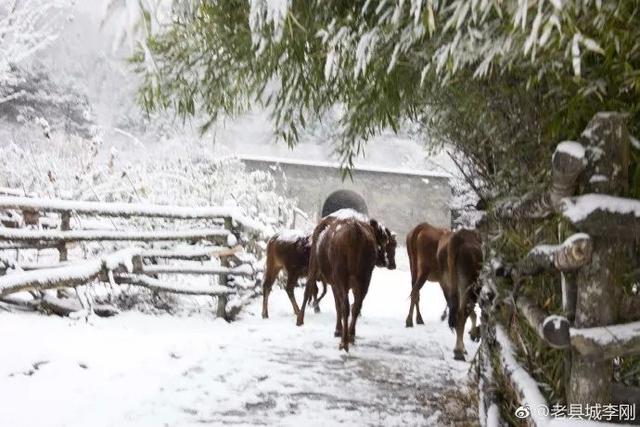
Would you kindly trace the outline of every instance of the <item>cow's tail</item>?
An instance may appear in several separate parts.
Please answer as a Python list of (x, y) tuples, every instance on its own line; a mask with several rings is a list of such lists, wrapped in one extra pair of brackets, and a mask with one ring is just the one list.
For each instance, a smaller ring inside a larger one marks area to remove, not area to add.
[(407, 236), (406, 243), (406, 247), (408, 255), (411, 276), (411, 280), (412, 294), (413, 296), (413, 286), (415, 285), (417, 272), (416, 270), (417, 268), (417, 252), (415, 248), (414, 235), (415, 230), (411, 230)]
[(455, 234), (450, 238), (447, 250), (448, 287), (449, 298), (448, 299), (448, 307), (449, 311), (448, 318), (448, 324), (451, 329), (456, 328), (459, 304), (460, 304), (459, 299), (457, 269), (456, 263), (457, 259), (457, 240)]

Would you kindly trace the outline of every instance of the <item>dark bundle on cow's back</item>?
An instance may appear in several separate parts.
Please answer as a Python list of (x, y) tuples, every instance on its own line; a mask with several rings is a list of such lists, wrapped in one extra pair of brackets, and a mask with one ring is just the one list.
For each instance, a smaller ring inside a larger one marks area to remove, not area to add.
[[(377, 266), (395, 269), (395, 249), (397, 245), (394, 234), (373, 219), (369, 220), (362, 215), (343, 210), (324, 218), (314, 230), (310, 256), (308, 280), (302, 307), (298, 316), (297, 325), (303, 325), (306, 304), (311, 296), (317, 279), (332, 285), (337, 317), (335, 335), (341, 337), (340, 349), (348, 351), (349, 343), (354, 342), (356, 322), (369, 287), (373, 268)], [(349, 314), (350, 306), (348, 293), (350, 289), (354, 294), (354, 302), (351, 308), (351, 322), (349, 325)]]

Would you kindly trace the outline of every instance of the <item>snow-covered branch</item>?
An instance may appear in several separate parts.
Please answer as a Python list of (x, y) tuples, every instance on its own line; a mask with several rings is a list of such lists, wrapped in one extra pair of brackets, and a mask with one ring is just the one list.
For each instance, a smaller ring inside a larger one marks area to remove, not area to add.
[(588, 194), (580, 196), (562, 199), (562, 215), (569, 220), (577, 228), (595, 236), (606, 236), (624, 239), (637, 239), (640, 234), (640, 200), (598, 194)]
[(71, 287), (84, 284), (98, 277), (103, 270), (109, 270), (124, 269), (128, 271), (132, 271), (132, 257), (138, 253), (139, 249), (126, 249), (100, 258), (84, 261), (61, 267), (9, 274), (0, 277), (0, 297), (17, 292), (33, 289), (42, 290), (64, 287)]
[(131, 274), (114, 274), (114, 280), (119, 284), (127, 284), (144, 287), (153, 291), (174, 293), (188, 295), (201, 295), (220, 296), (233, 294), (236, 291), (223, 286), (180, 286), (161, 281), (147, 276)]
[[(64, 24), (64, 15), (68, 13), (69, 1), (65, 0), (9, 0), (0, 3), (0, 85), (11, 80), (10, 67), (17, 64), (50, 44), (56, 39)], [(4, 94), (3, 99), (14, 94)]]
[(208, 275), (231, 275), (247, 277), (251, 277), (254, 275), (254, 271), (250, 264), (245, 264), (232, 268), (207, 265), (197, 264), (182, 264), (177, 266), (169, 265), (143, 265), (140, 273), (151, 275), (152, 274), (185, 274)]
[(237, 246), (233, 248), (219, 247), (208, 247), (196, 247), (169, 249), (150, 249), (142, 251), (141, 256), (144, 258), (163, 258), (185, 260), (206, 260), (212, 258), (220, 258), (233, 256), (242, 250), (242, 246)]
[(587, 356), (593, 356), (605, 359), (612, 359), (616, 357), (632, 355), (640, 353), (640, 322), (631, 322), (633, 323), (579, 329), (575, 328), (570, 329), (571, 341), (571, 345), (580, 353)]

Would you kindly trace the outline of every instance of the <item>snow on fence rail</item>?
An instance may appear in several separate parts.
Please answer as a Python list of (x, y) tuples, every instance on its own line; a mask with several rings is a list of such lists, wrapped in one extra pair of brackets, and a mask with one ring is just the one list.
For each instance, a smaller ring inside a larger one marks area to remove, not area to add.
[(230, 238), (235, 244), (235, 237), (226, 229), (202, 229), (171, 231), (160, 230), (154, 231), (85, 230), (71, 230), (67, 231), (51, 230), (38, 230), (18, 229), (0, 228), (0, 240), (37, 243), (46, 242), (52, 242), (57, 244), (70, 242), (91, 241), (138, 241), (142, 242), (159, 241), (171, 241), (182, 240), (191, 241), (204, 240), (220, 244), (226, 244)]
[[(78, 286), (96, 280), (119, 284), (124, 283), (159, 291), (191, 295), (208, 295), (216, 297), (218, 304), (217, 314), (227, 318), (227, 296), (236, 292), (231, 286), (231, 276), (254, 278), (258, 270), (238, 255), (243, 250), (242, 243), (251, 244), (253, 240), (268, 237), (271, 232), (268, 227), (243, 215), (238, 209), (218, 207), (192, 207), (145, 204), (87, 202), (14, 196), (19, 192), (4, 188), (0, 192), (9, 196), (0, 196), (0, 212), (11, 213), (11, 221), (0, 227), (0, 250), (13, 249), (33, 249), (56, 248), (59, 254), (58, 263), (21, 263), (0, 255), (0, 300), (13, 293), (28, 290), (43, 291), (49, 289)], [(71, 215), (126, 218), (137, 217), (188, 220), (206, 220), (208, 228), (174, 230), (116, 230), (72, 229)], [(69, 261), (68, 245), (77, 242), (102, 242), (106, 241), (154, 243), (183, 241), (188, 243), (205, 242), (204, 246), (149, 248), (132, 248), (99, 258), (80, 261)], [(218, 286), (182, 287), (169, 284), (152, 277), (160, 274), (218, 275)], [(55, 229), (42, 229), (42, 213), (60, 214), (60, 220)], [(67, 307), (75, 305), (58, 301), (58, 312), (68, 312)], [(158, 260), (181, 260), (180, 266), (157, 262)], [(38, 229), (12, 228), (17, 225), (36, 226)], [(15, 210), (22, 215), (22, 221), (15, 221)], [(42, 303), (52, 304), (51, 296), (47, 295), (48, 300), (41, 299)], [(202, 262), (218, 258), (219, 264)], [(8, 269), (15, 270), (10, 274), (6, 274)]]
[(0, 209), (15, 209), (25, 211), (31, 211), (65, 213), (72, 213), (86, 215), (114, 217), (121, 217), (125, 218), (135, 216), (142, 217), (174, 219), (217, 219), (222, 218), (235, 223), (245, 230), (269, 234), (267, 227), (241, 213), (238, 208), (226, 207), (194, 207), (148, 204), (113, 203), (65, 200), (24, 197), (0, 196)]
[[(512, 265), (493, 264), (482, 276), (483, 287), (480, 298), (483, 321), (483, 338), (480, 369), (488, 372), (495, 367), (511, 384), (526, 408), (549, 407), (535, 381), (517, 361), (508, 333), (494, 314), (499, 307), (506, 307), (518, 312), (537, 334), (541, 341), (552, 348), (564, 349), (567, 370), (566, 399), (568, 405), (611, 404), (615, 402), (628, 402), (631, 396), (640, 396), (640, 390), (612, 383), (612, 358), (640, 354), (640, 322), (614, 325), (614, 287), (620, 275), (629, 274), (620, 268), (630, 257), (630, 245), (640, 237), (640, 201), (616, 196), (626, 191), (628, 185), (629, 137), (622, 114), (597, 114), (583, 133), (581, 142), (564, 142), (559, 144), (552, 158), (552, 180), (548, 192), (499, 203), (494, 212), (498, 220), (515, 221), (524, 220), (529, 221), (560, 215), (579, 231), (559, 245), (537, 245), (523, 259)], [(551, 271), (562, 275), (562, 313), (549, 314), (528, 297), (518, 294), (525, 278)], [(480, 385), (482, 425), (495, 420), (495, 394), (492, 390), (491, 372), (481, 373)], [(605, 423), (551, 417), (531, 411), (528, 423), (538, 426), (574, 425), (610, 425)], [(499, 298), (495, 282), (496, 276), (509, 277), (513, 285), (511, 296)], [(574, 196), (579, 187), (591, 194)], [(492, 364), (490, 355), (498, 353), (497, 363)], [(615, 395), (624, 389), (625, 395)]]

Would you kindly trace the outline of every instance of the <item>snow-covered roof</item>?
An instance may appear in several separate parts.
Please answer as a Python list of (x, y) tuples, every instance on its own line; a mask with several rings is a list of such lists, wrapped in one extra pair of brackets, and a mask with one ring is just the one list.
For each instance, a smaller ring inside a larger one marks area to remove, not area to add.
[[(340, 169), (340, 164), (333, 162), (301, 160), (295, 159), (264, 156), (249, 156), (241, 155), (237, 157), (243, 161), (249, 161), (273, 163), (278, 163), (296, 165)], [(430, 171), (423, 171), (415, 169), (378, 167), (368, 166), (355, 166), (353, 170), (357, 171), (383, 173), (409, 175), (422, 177), (445, 178), (450, 178), (452, 177), (449, 173)]]

